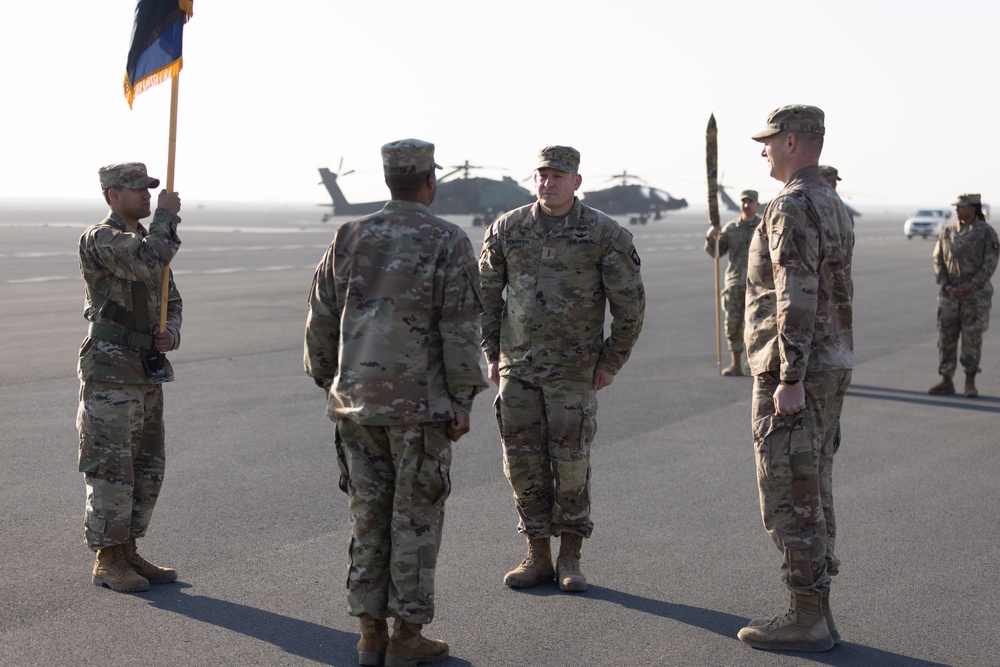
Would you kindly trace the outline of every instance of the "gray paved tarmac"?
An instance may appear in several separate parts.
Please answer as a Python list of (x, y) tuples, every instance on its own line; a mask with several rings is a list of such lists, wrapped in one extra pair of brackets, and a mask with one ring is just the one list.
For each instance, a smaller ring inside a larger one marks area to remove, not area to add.
[[(627, 367), (600, 396), (599, 430), (592, 455), (595, 534), (585, 545), (582, 565), (592, 585), (585, 594), (562, 594), (553, 586), (517, 592), (502, 587), (502, 574), (523, 557), (488, 394), (476, 401), (472, 433), (457, 444), (437, 583), (438, 611), (428, 633), (452, 644), (451, 665), (499, 666), (740, 665), (1000, 665), (1000, 584), (994, 574), (1000, 513), (997, 489), (1000, 346), (995, 327), (985, 337), (980, 399), (930, 397), (925, 389), (937, 379), (931, 242), (902, 237), (902, 216), (870, 213), (859, 219), (855, 266), (857, 365), (847, 402), (835, 476), (842, 572), (834, 583), (833, 606), (844, 642), (827, 654), (775, 654), (749, 649), (734, 638), (746, 618), (782, 612), (787, 599), (778, 577), (778, 554), (760, 524), (749, 425), (750, 379), (718, 377), (711, 292), (711, 260), (702, 252), (703, 216), (683, 213), (635, 228), (648, 298), (645, 330)], [(336, 223), (319, 225), (319, 208), (185, 205), (175, 274), (185, 305), (182, 347), (170, 355), (179, 380), (166, 387), (168, 455), (167, 480), (142, 552), (179, 569), (181, 582), (126, 596), (92, 586), (92, 556), (82, 538), (84, 483), (76, 468), (76, 352), (85, 330), (75, 247), (81, 231), (104, 215), (102, 201), (92, 205), (0, 206), (0, 550), (4, 569), (0, 589), (0, 662), (4, 665), (355, 665), (356, 624), (345, 612), (346, 501), (337, 489), (331, 423), (323, 416), (323, 395), (301, 371), (301, 346), (307, 286)], [(483, 231), (460, 218), (477, 245)]]

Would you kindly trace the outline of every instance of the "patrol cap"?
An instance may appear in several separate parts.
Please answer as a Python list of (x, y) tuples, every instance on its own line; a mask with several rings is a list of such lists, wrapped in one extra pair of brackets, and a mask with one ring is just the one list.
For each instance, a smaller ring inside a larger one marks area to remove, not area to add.
[(839, 181), (843, 180), (838, 176), (838, 170), (834, 167), (827, 165), (819, 165), (819, 172), (821, 177), (827, 180), (832, 180)]
[(576, 149), (566, 146), (548, 146), (539, 150), (538, 157), (538, 163), (535, 169), (548, 168), (553, 168), (562, 171), (572, 173), (577, 173), (580, 161), (580, 153)]
[(959, 195), (957, 199), (953, 204), (953, 206), (971, 205), (981, 205), (981, 195), (978, 193), (968, 193)]
[(142, 163), (130, 162), (128, 163), (117, 163), (105, 166), (99, 169), (99, 174), (102, 191), (113, 187), (129, 189), (145, 189), (159, 187), (160, 180), (148, 176), (146, 166)]
[(381, 149), (384, 175), (388, 176), (393, 175), (415, 174), (443, 168), (434, 162), (434, 144), (413, 138), (394, 141), (383, 145)]
[(765, 128), (751, 137), (756, 141), (762, 141), (767, 138), (784, 131), (815, 133), (821, 135), (825, 134), (824, 120), (825, 116), (823, 111), (817, 107), (808, 105), (796, 104), (781, 107), (771, 112), (767, 119)]
[(757, 191), (747, 189), (741, 192), (739, 198), (741, 202), (744, 199), (750, 199), (754, 201), (759, 201), (759, 196)]

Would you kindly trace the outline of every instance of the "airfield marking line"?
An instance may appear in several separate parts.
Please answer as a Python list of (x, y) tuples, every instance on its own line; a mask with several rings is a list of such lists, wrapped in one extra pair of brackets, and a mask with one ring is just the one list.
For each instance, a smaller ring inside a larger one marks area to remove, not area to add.
[(53, 251), (49, 252), (31, 252), (9, 253), (0, 253), (0, 258), (37, 258), (63, 256), (76, 256), (78, 253), (74, 251)]
[(44, 276), (40, 277), (19, 279), (13, 279), (4, 281), (4, 284), (13, 284), (36, 283), (72, 279), (65, 276)]

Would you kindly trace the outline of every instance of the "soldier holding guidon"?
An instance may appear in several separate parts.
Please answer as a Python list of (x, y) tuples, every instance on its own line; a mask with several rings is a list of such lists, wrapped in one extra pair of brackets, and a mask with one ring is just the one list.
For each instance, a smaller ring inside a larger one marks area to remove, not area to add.
[(150, 583), (167, 583), (177, 580), (177, 571), (152, 564), (138, 554), (135, 541), (145, 535), (164, 479), (165, 457), (162, 383), (174, 380), (172, 367), (162, 354), (179, 346), (183, 301), (169, 276), (165, 329), (159, 329), (160, 298), (163, 272), (178, 250), (179, 196), (162, 190), (148, 231), (139, 221), (150, 215), (150, 188), (159, 187), (159, 180), (149, 177), (142, 163), (119, 163), (99, 169), (100, 184), (111, 211), (104, 221), (87, 229), (79, 240), (79, 263), (86, 287), (84, 316), (91, 324), (79, 351), (78, 371), (81, 384), (77, 424), (79, 431), (79, 469), (85, 476), (87, 493), (85, 531), (89, 547), (97, 553), (92, 582), (120, 592), (147, 591)]
[(759, 200), (757, 191), (745, 190), (740, 193), (741, 216), (727, 224), (721, 231), (717, 225), (710, 225), (706, 236), (705, 251), (712, 257), (728, 255), (729, 259), (721, 295), (725, 315), (724, 332), (731, 355), (731, 364), (721, 372), (726, 376), (743, 376), (742, 356), (744, 348), (744, 322), (747, 266), (750, 243), (760, 219), (757, 214)]
[[(479, 364), (478, 341), (481, 306), (475, 253), (465, 231), (429, 212), (437, 187), (433, 144), (411, 138), (382, 146), (385, 180), (392, 197), (381, 211), (340, 226), (316, 271), (308, 302), (304, 357), (305, 371), (328, 393), (327, 415), (337, 423), (337, 449), (342, 488), (349, 498), (351, 535), (347, 589), (349, 613), (360, 618), (359, 664), (401, 667), (444, 660), (450, 648), (444, 641), (423, 638), (420, 629), (434, 617), (434, 576), (450, 482), (451, 444), (470, 430), (469, 416), (475, 395), (487, 386)], [(395, 618), (391, 639), (386, 618)]]

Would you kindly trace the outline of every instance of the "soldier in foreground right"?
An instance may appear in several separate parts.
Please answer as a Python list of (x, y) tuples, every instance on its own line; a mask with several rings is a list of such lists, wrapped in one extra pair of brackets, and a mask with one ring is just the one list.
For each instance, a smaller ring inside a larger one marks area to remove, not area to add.
[(771, 112), (766, 128), (752, 137), (765, 145), (762, 154), (770, 162), (770, 175), (785, 184), (781, 192), (768, 204), (750, 246), (747, 285), (746, 320), (746, 348), (754, 384), (752, 426), (763, 524), (782, 554), (782, 576), (791, 594), (789, 611), (775, 617), (751, 620), (737, 635), (742, 642), (763, 650), (829, 651), (839, 638), (829, 608), (829, 583), (840, 567), (834, 552), (836, 530), (832, 499), (832, 463), (840, 444), (840, 416), (853, 368), (852, 302), (853, 292), (851, 270), (854, 239), (853, 224), (844, 202), (821, 178), (817, 164), (823, 145), (824, 113), (814, 106), (790, 105)]
[(985, 220), (980, 194), (962, 194), (955, 203), (957, 220), (941, 229), (933, 253), (934, 269), (937, 283), (941, 286), (937, 301), (939, 372), (943, 380), (929, 389), (929, 394), (948, 395), (956, 393), (952, 378), (955, 372), (959, 333), (962, 340), (961, 363), (967, 375), (963, 394), (967, 397), (979, 396), (974, 377), (981, 371), (979, 366), (983, 333), (988, 329), (993, 289), (990, 279), (997, 267), (1000, 244), (997, 233)]

